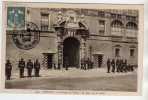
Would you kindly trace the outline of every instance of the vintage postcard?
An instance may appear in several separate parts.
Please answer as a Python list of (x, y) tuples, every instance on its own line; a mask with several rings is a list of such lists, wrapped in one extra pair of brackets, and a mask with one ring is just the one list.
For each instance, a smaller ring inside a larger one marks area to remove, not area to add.
[(20, 2), (3, 2), (3, 29), (2, 38), (3, 40), (1, 78), (1, 87), (3, 91), (23, 93), (44, 93), (67, 94), (91, 94), (124, 95), (140, 95), (141, 93), (142, 82), (143, 42), (143, 5), (133, 5), (93, 4), (81, 4), (59, 3), (48, 3), (50, 2), (42, 3)]

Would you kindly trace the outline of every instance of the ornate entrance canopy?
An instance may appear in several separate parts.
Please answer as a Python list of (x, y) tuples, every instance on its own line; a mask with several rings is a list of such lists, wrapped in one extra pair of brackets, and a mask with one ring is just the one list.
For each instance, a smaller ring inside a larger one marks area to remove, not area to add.
[(63, 22), (58, 25), (54, 26), (55, 30), (57, 31), (57, 35), (61, 37), (63, 37), (67, 35), (72, 36), (78, 35), (82, 37), (82, 38), (86, 38), (89, 37), (89, 31), (85, 26), (84, 24), (80, 22), (76, 23), (68, 23), (65, 21)]
[[(73, 65), (80, 66), (81, 64), (81, 59), (84, 59), (84, 56), (86, 52), (85, 47), (86, 49), (86, 41), (89, 36), (89, 31), (87, 25), (86, 25), (84, 20), (84, 16), (79, 16), (79, 17), (75, 15), (76, 14), (72, 11), (71, 10), (70, 15), (69, 15), (65, 18), (63, 17), (61, 13), (59, 13), (58, 20), (57, 19), (57, 24), (54, 25), (54, 27), (56, 31), (58, 39), (58, 65), (61, 66), (62, 66), (64, 62), (65, 64), (65, 59), (67, 58), (63, 57), (65, 53), (64, 53), (63, 49), (66, 51), (65, 49), (69, 49), (67, 48), (63, 48), (64, 44), (64, 40), (67, 38), (72, 37), (78, 39), (80, 43), (80, 47), (78, 48), (80, 48), (79, 53), (78, 59), (75, 59), (76, 61), (77, 62), (73, 62), (72, 61)], [(71, 53), (75, 53), (70, 51), (71, 52), (68, 54), (74, 55)], [(71, 45), (74, 45), (72, 41)], [(74, 60), (74, 58), (72, 59), (70, 60)], [(77, 47), (72, 48), (74, 49)], [(75, 52), (77, 51), (76, 49)], [(69, 42), (71, 42), (70, 40)], [(76, 60), (80, 60), (78, 61)]]

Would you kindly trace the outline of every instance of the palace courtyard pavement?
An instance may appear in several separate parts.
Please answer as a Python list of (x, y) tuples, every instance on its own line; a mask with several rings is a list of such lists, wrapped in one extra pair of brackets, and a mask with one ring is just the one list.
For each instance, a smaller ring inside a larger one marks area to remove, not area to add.
[[(29, 78), (27, 77), (23, 78), (19, 78), (19, 71), (12, 72), (12, 76), (11, 80), (7, 80), (5, 86), (8, 89), (32, 89), (51, 90), (88, 90), (107, 91), (121, 91), (136, 92), (137, 90), (137, 71), (135, 70), (134, 72), (118, 73), (106, 73), (106, 68), (98, 68), (86, 70), (84, 70), (73, 68), (68, 69), (70, 70), (60, 69), (62, 70), (46, 69), (42, 69), (40, 72), (41, 77), (33, 77)], [(27, 71), (25, 69), (25, 76)]]

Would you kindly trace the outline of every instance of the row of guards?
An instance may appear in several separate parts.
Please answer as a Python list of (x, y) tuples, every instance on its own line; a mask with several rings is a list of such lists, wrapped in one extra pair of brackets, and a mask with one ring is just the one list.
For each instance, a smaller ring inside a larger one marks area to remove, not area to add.
[[(126, 58), (125, 60), (121, 59), (110, 59), (108, 58), (106, 65), (107, 63), (107, 73), (114, 72), (112, 73), (117, 72), (123, 72), (134, 71), (134, 67), (136, 66), (128, 64)], [(40, 68), (40, 63), (37, 58), (36, 61), (33, 63), (30, 58), (27, 62), (26, 64), (24, 60), (22, 57), (19, 61), (18, 66), (20, 74), (20, 78), (24, 78), (24, 70), (26, 67), (27, 71), (28, 77), (32, 77), (32, 72), (34, 68), (34, 75), (35, 77), (39, 77), (40, 75), (39, 76)], [(84, 70), (91, 69), (93, 68), (93, 62), (88, 58), (89, 59), (81, 60), (81, 66), (80, 68)], [(6, 79), (9, 80), (10, 80), (11, 77), (12, 65), (10, 61), (11, 60), (7, 60), (6, 62), (5, 69)], [(69, 66), (68, 62), (67, 64), (66, 62), (63, 67), (67, 70), (68, 70)], [(54, 66), (54, 69), (61, 69), (59, 68), (61, 67), (57, 68), (56, 65), (56, 64), (50, 64)]]
[[(89, 58), (84, 60), (83, 58), (81, 61), (81, 66), (79, 67), (79, 65), (75, 65), (76, 68), (81, 68), (79, 69), (85, 70), (94, 68), (93, 67), (93, 63)], [(57, 68), (55, 63), (50, 63), (49, 65), (53, 67), (49, 67), (48, 65), (48, 68), (60, 69), (60, 67), (61, 69), (60, 64), (58, 64)], [(68, 68), (71, 67), (69, 63), (67, 62), (69, 61), (65, 61), (65, 64), (64, 62), (63, 66), (65, 69), (66, 70), (70, 69)]]
[(136, 66), (129, 64), (128, 64), (126, 59), (115, 59), (117, 60), (108, 58), (107, 63), (107, 73), (114, 72), (112, 73), (119, 72), (127, 72), (134, 71), (134, 67)]
[(89, 60), (91, 59), (89, 58), (85, 59), (82, 59), (81, 62), (81, 69), (87, 70), (88, 69), (92, 69), (93, 67), (93, 61)]
[[(81, 63), (81, 67), (79, 67), (83, 70), (92, 69), (93, 67), (93, 62), (89, 60), (85, 60), (87, 61), (82, 61)], [(61, 68), (59, 63), (57, 67), (55, 63), (50, 63), (47, 65), (50, 65), (46, 67), (49, 69), (54, 68), (55, 70), (58, 69), (60, 70)], [(64, 63), (63, 65), (63, 69), (64, 67), (66, 71), (67, 69), (68, 71), (69, 67), (71, 67), (68, 63)], [(79, 68), (77, 65), (76, 68)]]
[[(32, 72), (34, 68), (34, 75), (35, 77), (39, 77), (40, 75), (39, 76), (40, 68), (40, 63), (37, 58), (36, 61), (33, 63), (30, 58), (27, 62), (26, 64), (23, 58), (21, 58), (18, 63), (19, 73), (20, 78), (24, 78), (24, 71), (26, 67), (27, 71), (27, 75), (28, 77), (32, 77)], [(11, 79), (12, 65), (10, 61), (11, 60), (7, 60), (5, 66), (5, 71), (6, 79), (9, 80)], [(85, 60), (81, 61), (81, 69), (85, 69), (84, 70), (93, 68), (93, 62), (90, 61), (90, 59)], [(69, 66), (69, 64), (68, 63), (64, 65), (65, 69), (68, 70)], [(50, 64), (54, 66), (54, 69), (57, 69), (55, 65), (56, 64)], [(59, 67), (58, 69), (60, 69)]]
[[(33, 63), (30, 58), (27, 62), (26, 64), (24, 60), (22, 57), (19, 61), (18, 65), (20, 78), (24, 78), (24, 70), (26, 67), (27, 71), (27, 75), (28, 77), (32, 77), (32, 72), (34, 69), (34, 75), (35, 77), (39, 77), (40, 75), (39, 76), (40, 68), (40, 63), (37, 58), (36, 61)], [(12, 65), (9, 59), (8, 61), (7, 59), (5, 67), (5, 71), (6, 79), (9, 80), (11, 79)]]

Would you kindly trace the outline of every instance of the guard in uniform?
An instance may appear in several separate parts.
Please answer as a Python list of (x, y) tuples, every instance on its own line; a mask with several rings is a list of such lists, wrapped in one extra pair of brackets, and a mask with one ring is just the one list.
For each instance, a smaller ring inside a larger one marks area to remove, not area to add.
[(110, 67), (111, 63), (109, 58), (108, 57), (107, 64), (107, 73), (110, 73)]
[(112, 67), (112, 72), (115, 72), (115, 60), (113, 58), (111, 63)]
[(122, 58), (121, 63), (121, 68), (120, 72), (123, 72), (124, 67), (124, 63)]
[(34, 63), (34, 67), (35, 77), (39, 77), (40, 67), (40, 61), (39, 63), (38, 58)]
[(5, 67), (5, 71), (6, 79), (9, 80), (10, 80), (11, 76), (12, 66), (10, 60), (7, 60)]
[(124, 60), (120, 59), (119, 70), (119, 72), (122, 72), (123, 61)]
[(27, 63), (27, 65), (28, 77), (31, 77), (32, 75), (33, 64), (30, 58)]
[(119, 65), (120, 62), (118, 58), (116, 61), (116, 71), (119, 72), (119, 67), (120, 63)]
[(24, 74), (25, 62), (23, 58), (21, 58), (21, 60), (19, 62), (18, 67), (20, 71), (20, 78), (24, 78)]
[(68, 58), (66, 56), (65, 61), (65, 69), (68, 70), (69, 64)]
[(123, 71), (126, 72), (127, 72), (127, 60), (125, 59), (124, 63), (124, 67)]

